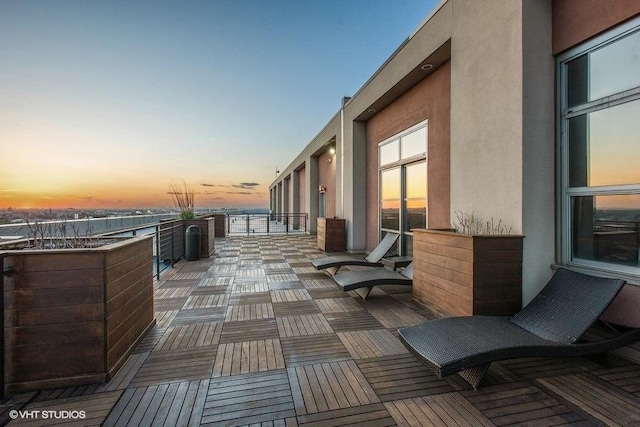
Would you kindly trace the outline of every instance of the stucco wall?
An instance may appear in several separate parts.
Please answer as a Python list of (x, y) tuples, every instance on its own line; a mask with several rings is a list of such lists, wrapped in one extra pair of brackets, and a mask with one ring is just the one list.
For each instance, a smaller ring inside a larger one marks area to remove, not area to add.
[(297, 172), (298, 176), (298, 213), (308, 213), (306, 210), (306, 174), (305, 176), (306, 169), (303, 168)]
[(319, 156), (318, 157), (318, 185), (322, 185), (326, 188), (325, 197), (325, 217), (329, 218), (333, 218), (336, 214), (336, 155), (332, 154), (328, 151), (326, 151)]
[(370, 252), (377, 244), (379, 239), (378, 198), (378, 143), (418, 123), (428, 120), (428, 146), (427, 151), (428, 165), (426, 178), (428, 183), (428, 208), (429, 228), (449, 228), (449, 200), (449, 159), (450, 87), (450, 62), (448, 62), (384, 109), (368, 120), (366, 132), (367, 144), (366, 194), (367, 220), (366, 249)]
[(553, 0), (552, 4), (553, 10), (553, 55), (557, 54), (582, 42), (640, 13), (640, 2), (636, 0), (617, 0), (613, 1), (591, 0)]
[(521, 2), (509, 0), (497, 0), (489, 2), (452, 1), (451, 106), (451, 196), (452, 212), (457, 210), (485, 218), (502, 218), (517, 234), (522, 231), (522, 64)]

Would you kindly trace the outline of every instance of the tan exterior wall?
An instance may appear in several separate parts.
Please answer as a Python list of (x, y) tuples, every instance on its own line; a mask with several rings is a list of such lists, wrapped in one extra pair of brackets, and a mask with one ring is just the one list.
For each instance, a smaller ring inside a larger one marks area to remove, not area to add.
[(630, 18), (640, 14), (640, 2), (636, 0), (617, 0), (613, 1), (593, 0), (553, 0), (552, 4), (553, 10), (553, 55), (557, 54), (582, 42)]
[(367, 210), (367, 220), (366, 250), (370, 251), (376, 246), (379, 240), (378, 183), (378, 143), (418, 123), (428, 120), (428, 146), (427, 151), (428, 165), (426, 178), (428, 183), (428, 208), (429, 228), (449, 228), (450, 196), (449, 173), (450, 75), (450, 62), (447, 62), (432, 74), (373, 117), (368, 120), (366, 132), (367, 144), (366, 202)]
[(298, 198), (298, 213), (308, 213), (306, 210), (306, 169), (302, 169), (297, 171), (298, 175), (299, 184), (298, 191), (299, 189)]
[(326, 151), (318, 157), (318, 185), (322, 185), (326, 188), (325, 197), (325, 217), (330, 218), (337, 216), (336, 209), (336, 197), (337, 193), (336, 182), (336, 154), (330, 154), (329, 151)]

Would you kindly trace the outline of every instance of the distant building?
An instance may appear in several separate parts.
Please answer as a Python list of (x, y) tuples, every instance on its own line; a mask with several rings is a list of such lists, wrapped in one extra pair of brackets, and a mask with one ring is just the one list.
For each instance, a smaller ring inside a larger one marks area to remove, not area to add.
[(371, 251), (386, 230), (401, 233), (400, 252), (412, 255), (413, 228), (451, 228), (456, 212), (472, 213), (483, 218), (499, 218), (524, 237), (523, 302), (528, 302), (548, 279), (555, 264), (624, 278), (640, 285), (640, 2), (631, 0), (503, 0), (481, 1), (445, 0), (350, 99), (344, 99), (342, 107), (304, 148), (270, 185), (270, 207), (274, 213), (309, 213), (311, 233), (317, 217), (339, 217), (347, 220), (347, 247), (349, 251)]

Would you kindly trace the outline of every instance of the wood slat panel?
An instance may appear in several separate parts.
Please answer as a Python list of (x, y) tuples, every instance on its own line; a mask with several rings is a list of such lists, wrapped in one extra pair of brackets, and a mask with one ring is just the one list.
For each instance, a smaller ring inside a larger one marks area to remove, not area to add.
[(440, 379), (423, 364), (409, 354), (404, 355), (396, 355), (356, 361), (360, 369), (376, 393), (383, 402), (387, 401), (410, 398), (427, 395), (453, 392), (454, 390), (446, 380)]
[(350, 354), (338, 337), (334, 334), (327, 334), (325, 335), (317, 335), (302, 337), (282, 338), (281, 343), (287, 367), (309, 364), (343, 360), (350, 358)]
[(255, 372), (260, 372), (269, 370), (284, 369), (285, 363), (280, 342), (278, 339), (265, 339), (263, 340), (238, 342), (225, 344), (221, 344), (218, 348), (213, 370), (213, 377), (227, 376)]
[(336, 333), (351, 355), (355, 359), (360, 359), (393, 355), (409, 353), (408, 351), (392, 333), (386, 330), (363, 330), (365, 331), (345, 332)]
[(608, 425), (640, 425), (640, 399), (623, 392), (619, 392), (583, 375), (574, 374), (570, 375), (541, 379), (537, 380), (541, 385), (572, 405), (580, 412)]
[(332, 313), (341, 312), (358, 311), (363, 310), (362, 306), (352, 298), (329, 298), (325, 299), (317, 300), (315, 302), (323, 313)]
[(225, 322), (233, 322), (271, 318), (275, 317), (273, 307), (271, 303), (263, 303), (259, 304), (249, 304), (229, 306), (225, 317)]
[(279, 338), (276, 320), (274, 317), (269, 319), (251, 320), (239, 322), (225, 322), (223, 328), (220, 343), (223, 344), (233, 342), (251, 341), (253, 340)]
[(449, 393), (445, 394), (407, 399), (384, 403), (385, 406), (396, 422), (400, 425), (416, 425), (465, 426), (471, 427), (482, 426), (494, 426), (494, 423), (476, 409), (458, 393)]
[(287, 290), (271, 290), (271, 296), (273, 303), (289, 302), (304, 301), (308, 301), (312, 300), (312, 298), (306, 289), (291, 289)]
[(325, 317), (321, 314), (307, 314), (303, 315), (278, 317), (277, 319), (278, 330), (281, 337), (289, 337), (313, 335), (332, 333), (333, 330)]
[(167, 351), (156, 351), (151, 353), (143, 365), (137, 373), (131, 383), (131, 387), (137, 387), (174, 382), (205, 379), (210, 378), (216, 353), (217, 346), (210, 346)]
[(244, 375), (212, 379), (209, 388), (201, 421), (202, 425), (222, 426), (243, 425), (256, 425), (260, 423), (264, 425), (295, 425), (295, 414), (293, 401), (286, 371), (278, 370), (258, 374)]
[(375, 393), (353, 361), (336, 362), (301, 366), (293, 368), (288, 368), (289, 377), (297, 414), (302, 415), (363, 405), (380, 402)]

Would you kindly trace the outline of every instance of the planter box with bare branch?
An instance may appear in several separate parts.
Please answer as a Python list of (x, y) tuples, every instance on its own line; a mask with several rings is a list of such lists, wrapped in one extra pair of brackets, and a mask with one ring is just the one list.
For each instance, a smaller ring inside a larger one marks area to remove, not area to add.
[(472, 235), (446, 231), (415, 229), (414, 234), (414, 273), (413, 298), (443, 316), (487, 315), (511, 315), (520, 310), (522, 295), (522, 260), (523, 236), (515, 235)]
[(5, 390), (10, 393), (107, 381), (123, 364), (140, 338), (154, 324), (153, 303), (153, 236), (141, 236), (120, 241), (96, 248), (84, 249), (19, 250), (0, 253), (4, 269), (13, 268), (13, 275), (4, 278), (5, 319)]

